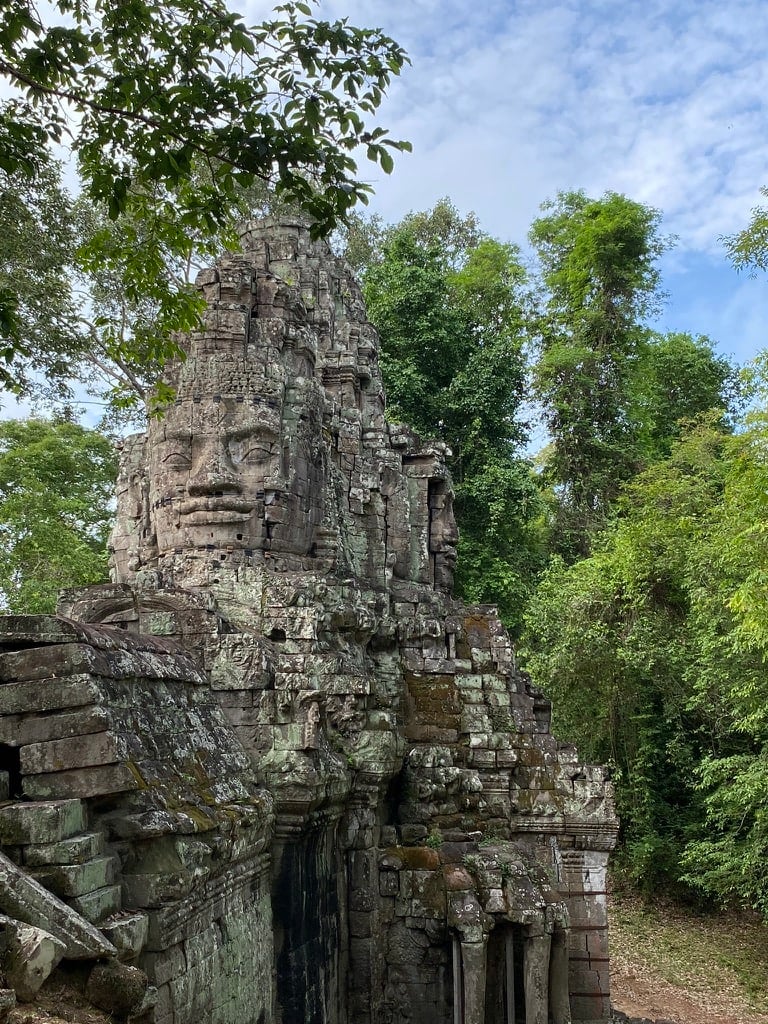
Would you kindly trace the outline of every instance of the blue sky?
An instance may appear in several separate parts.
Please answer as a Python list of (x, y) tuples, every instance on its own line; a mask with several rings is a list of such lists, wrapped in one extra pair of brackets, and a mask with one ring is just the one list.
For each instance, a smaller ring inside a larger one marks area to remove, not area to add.
[[(768, 3), (761, 0), (359, 0), (320, 0), (317, 17), (345, 17), (358, 26), (381, 27), (407, 49), (413, 63), (392, 86), (379, 116), (394, 136), (412, 141), (413, 155), (399, 155), (391, 177), (363, 162), (360, 173), (377, 189), (370, 208), (391, 222), (449, 196), (463, 213), (475, 210), (487, 232), (525, 246), (526, 233), (542, 202), (559, 191), (582, 188), (592, 197), (613, 189), (663, 211), (663, 233), (678, 236), (675, 248), (663, 258), (662, 273), (668, 301), (655, 327), (710, 335), (721, 351), (744, 363), (767, 345), (768, 277), (739, 276), (727, 261), (720, 238), (745, 227), (762, 185), (768, 185), (768, 60)], [(230, 0), (252, 22), (269, 16), (272, 0)], [(9, 401), (0, 415), (23, 413)]]
[[(764, 45), (768, 34), (768, 5), (762, 0), (624, 0), (520, 0), (320, 0), (319, 17), (348, 16), (353, 25), (381, 27), (407, 49), (413, 63), (391, 89), (380, 121), (415, 147), (413, 155), (399, 157), (391, 178), (363, 166), (377, 192), (371, 208), (391, 221), (448, 195), (462, 211), (476, 210), (486, 231), (521, 245), (541, 202), (562, 189), (582, 188), (594, 197), (613, 189), (663, 211), (663, 231), (679, 240), (663, 263), (663, 284), (670, 297), (658, 327), (709, 334), (722, 350), (744, 361), (767, 343), (768, 281), (737, 274), (725, 257), (720, 237), (743, 228), (768, 178), (768, 64)], [(254, 19), (266, 13), (266, 4), (241, 5)]]

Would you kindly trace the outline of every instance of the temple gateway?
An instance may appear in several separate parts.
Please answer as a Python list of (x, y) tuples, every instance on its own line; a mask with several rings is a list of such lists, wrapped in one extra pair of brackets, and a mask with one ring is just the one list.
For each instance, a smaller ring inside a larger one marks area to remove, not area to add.
[(457, 538), (446, 447), (387, 421), (375, 334), (351, 270), (300, 224), (266, 220), (245, 225), (242, 250), (197, 278), (207, 304), (201, 329), (183, 341), (187, 359), (167, 371), (176, 397), (164, 416), (122, 446), (110, 584), (62, 594), (58, 615), (0, 619), (0, 925), (6, 937), (4, 998), (32, 999), (53, 969), (83, 979), (85, 997), (120, 1020), (159, 1024), (590, 1024), (610, 1020), (605, 865), (618, 833), (609, 782), (550, 733), (550, 704), (516, 667), (512, 646), (493, 608), (467, 606), (451, 597)]

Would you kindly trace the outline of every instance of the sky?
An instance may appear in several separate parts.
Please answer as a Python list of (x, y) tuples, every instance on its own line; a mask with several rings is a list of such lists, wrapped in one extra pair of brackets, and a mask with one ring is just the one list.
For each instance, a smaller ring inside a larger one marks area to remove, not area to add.
[[(661, 259), (662, 282), (667, 298), (655, 328), (709, 335), (720, 351), (743, 364), (767, 345), (768, 277), (737, 273), (728, 261), (720, 238), (744, 228), (768, 178), (768, 69), (768, 3), (761, 0), (395, 0), (319, 0), (317, 18), (345, 17), (360, 27), (380, 27), (407, 49), (412, 64), (395, 80), (380, 111), (379, 122), (413, 145), (413, 154), (398, 154), (392, 176), (362, 160), (360, 174), (376, 188), (370, 209), (391, 222), (448, 196), (462, 213), (476, 212), (485, 231), (525, 248), (528, 229), (543, 202), (561, 190), (583, 189), (592, 197), (616, 190), (663, 212), (662, 233), (675, 238), (675, 246)], [(262, 21), (272, 10), (271, 0), (229, 0), (250, 21)], [(20, 415), (28, 410), (6, 402), (0, 415)], [(90, 420), (99, 410), (86, 409)]]
[[(392, 222), (411, 210), (427, 209), (445, 195), (463, 212), (476, 211), (485, 230), (503, 240), (525, 245), (527, 231), (541, 204), (560, 190), (584, 189), (592, 197), (615, 190), (663, 212), (662, 232), (677, 239), (661, 265), (667, 300), (656, 327), (661, 330), (685, 330), (710, 336), (721, 351), (745, 362), (767, 344), (768, 280), (737, 273), (727, 260), (720, 238), (744, 228), (768, 178), (768, 58), (768, 4), (761, 0), (519, 0), (320, 0), (318, 17), (347, 17), (356, 26), (381, 28), (407, 49), (412, 63), (390, 90), (379, 119), (395, 137), (411, 140), (415, 152), (398, 156), (392, 176), (361, 165), (362, 174), (377, 190), (370, 208)], [(243, 0), (239, 6), (253, 20), (263, 17), (269, 6)]]

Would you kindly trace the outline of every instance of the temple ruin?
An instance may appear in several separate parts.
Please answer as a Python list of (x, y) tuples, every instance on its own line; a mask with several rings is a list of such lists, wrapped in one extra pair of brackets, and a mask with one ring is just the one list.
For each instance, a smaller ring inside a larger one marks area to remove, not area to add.
[(562, 1024), (610, 1020), (605, 868), (618, 831), (609, 782), (550, 734), (550, 705), (517, 668), (512, 646), (492, 607), (468, 607), (451, 597), (457, 538), (446, 447), (387, 421), (375, 334), (350, 268), (299, 224), (261, 220), (244, 226), (241, 251), (197, 279), (207, 304), (201, 330), (183, 341), (187, 359), (168, 370), (176, 401), (122, 449), (112, 583), (62, 594), (58, 616), (0, 619), (0, 843), (0, 930), (10, 937), (6, 959), (6, 991), (30, 1000), (55, 965), (79, 964), (87, 996), (118, 1020), (162, 1024)]

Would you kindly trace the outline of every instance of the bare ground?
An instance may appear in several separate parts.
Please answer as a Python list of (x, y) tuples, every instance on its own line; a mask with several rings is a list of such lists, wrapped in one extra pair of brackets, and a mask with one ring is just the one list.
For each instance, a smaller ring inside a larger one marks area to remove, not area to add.
[(745, 913), (701, 913), (669, 904), (647, 905), (638, 900), (626, 899), (611, 904), (612, 999), (615, 1008), (632, 1017), (686, 1024), (768, 1024), (768, 929), (753, 915)]

